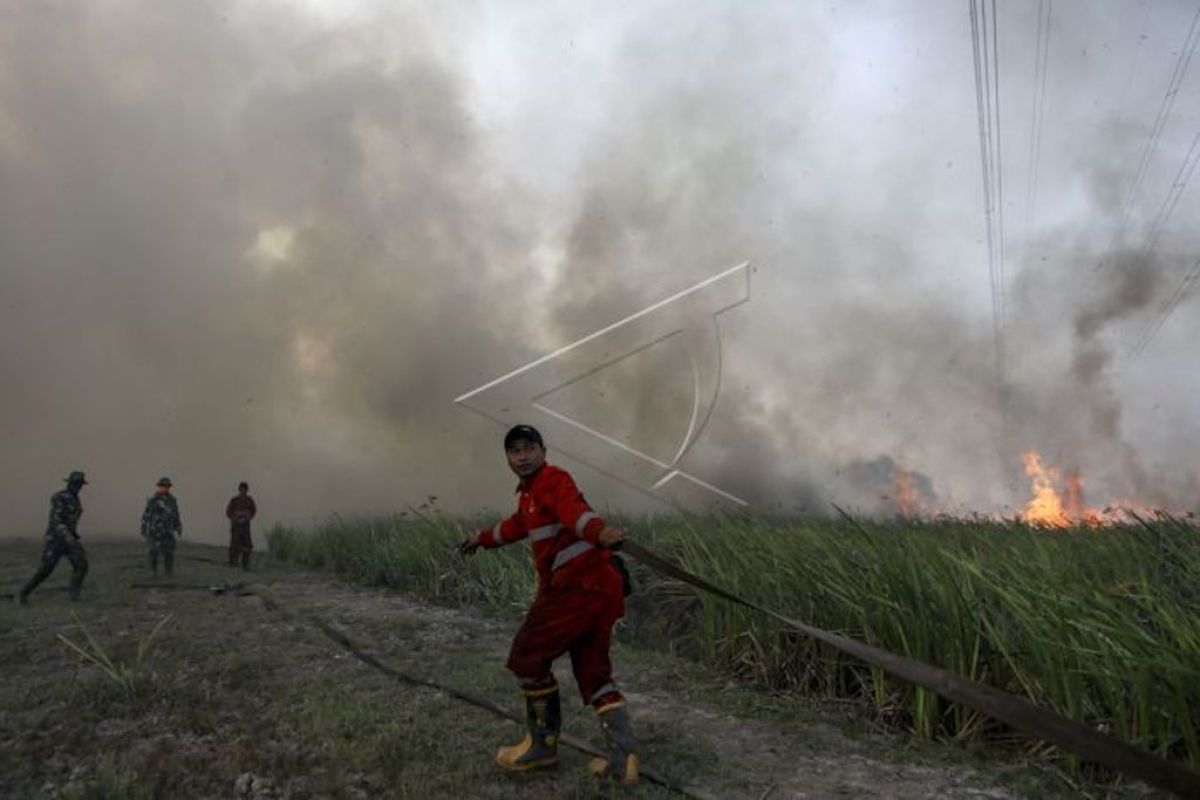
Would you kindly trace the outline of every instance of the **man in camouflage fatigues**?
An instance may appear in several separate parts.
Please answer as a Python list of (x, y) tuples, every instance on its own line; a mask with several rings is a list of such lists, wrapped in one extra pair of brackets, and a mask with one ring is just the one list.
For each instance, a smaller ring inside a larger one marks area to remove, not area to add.
[(18, 600), (22, 605), (27, 603), (28, 595), (52, 573), (60, 559), (65, 556), (70, 561), (73, 570), (69, 586), (70, 599), (79, 600), (81, 586), (88, 569), (86, 554), (80, 542), (77, 527), (82, 511), (79, 493), (87, 482), (82, 471), (72, 471), (66, 481), (67, 487), (52, 495), (49, 519), (45, 535), (41, 564), (37, 572), (19, 592)]
[(149, 548), (149, 562), (154, 575), (158, 573), (158, 555), (162, 554), (166, 576), (173, 575), (174, 552), (177, 538), (182, 536), (181, 520), (176, 499), (170, 492), (173, 482), (167, 477), (163, 477), (156, 483), (156, 492), (147, 499), (141, 522), (141, 534), (147, 541)]

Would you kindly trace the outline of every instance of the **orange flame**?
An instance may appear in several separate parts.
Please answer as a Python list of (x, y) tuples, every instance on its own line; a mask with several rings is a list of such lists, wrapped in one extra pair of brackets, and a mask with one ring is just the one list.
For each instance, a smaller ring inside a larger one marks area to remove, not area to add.
[(1059, 480), (1058, 470), (1042, 466), (1041, 457), (1036, 451), (1031, 450), (1023, 455), (1024, 470), (1032, 481), (1033, 498), (1026, 504), (1021, 515), (1023, 521), (1038, 525), (1057, 527), (1067, 527), (1070, 523), (1064, 512), (1062, 500), (1054, 486)]
[(1104, 520), (1101, 513), (1086, 506), (1083, 491), (1083, 479), (1077, 470), (1073, 470), (1066, 475), (1067, 491), (1067, 499), (1065, 511), (1068, 518), (1078, 524), (1093, 526), (1104, 524)]
[(917, 491), (915, 486), (913, 473), (897, 466), (892, 470), (893, 498), (897, 505), (899, 514), (904, 517), (911, 517), (917, 510)]
[(1065, 480), (1065, 500), (1056, 488), (1060, 481), (1060, 472), (1056, 469), (1043, 465), (1041, 457), (1034, 449), (1023, 455), (1025, 473), (1031, 478), (1033, 497), (1026, 505), (1021, 514), (1021, 519), (1031, 524), (1052, 527), (1068, 527), (1074, 525), (1096, 526), (1104, 523), (1103, 515), (1098, 511), (1087, 507), (1084, 499), (1083, 478), (1076, 469), (1067, 473)]

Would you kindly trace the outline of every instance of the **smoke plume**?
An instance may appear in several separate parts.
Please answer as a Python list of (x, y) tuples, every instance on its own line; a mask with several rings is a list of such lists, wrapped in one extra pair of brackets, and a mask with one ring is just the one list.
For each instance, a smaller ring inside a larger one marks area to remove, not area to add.
[[(862, 466), (880, 459), (928, 479), (922, 490), (950, 510), (999, 510), (1023, 501), (1019, 452), (1031, 446), (1091, 479), (1088, 491), (1141, 494), (1178, 507), (1196, 504), (1197, 379), (1183, 343), (1197, 335), (1195, 306), (1183, 303), (1147, 357), (1128, 364), (1121, 357), (1196, 253), (1194, 193), (1184, 197), (1153, 256), (1138, 260), (1141, 236), (1187, 144), (1182, 132), (1200, 107), (1182, 95), (1128, 231), (1113, 234), (1158, 99), (1136, 93), (1105, 104), (1136, 48), (1122, 21), (1090, 7), (1060, 9), (1072, 22), (1055, 25), (1035, 232), (1010, 225), (1004, 384), (994, 374), (970, 37), (964, 10), (913, 4), (878, 10), (728, 3), (547, 10), (517, 3), (501, 16), (483, 6), (224, 2), (185, 4), (111, 0), (7, 4), (0, 12), (0, 478), (5, 535), (39, 533), (50, 494), (72, 468), (88, 471), (83, 532), (133, 534), (144, 498), (161, 474), (174, 479), (187, 535), (218, 542), (225, 499), (247, 479), (267, 522), (398, 510), (431, 494), (451, 510), (508, 509), (512, 486), (496, 425), (452, 403), (453, 398), (741, 261), (755, 264), (750, 301), (721, 317), (722, 392), (709, 424), (680, 465), (754, 505), (827, 514), (830, 499), (887, 514)], [(673, 454), (693, 400), (685, 355), (664, 344), (554, 398), (560, 407), (643, 452)], [(1011, 203), (1023, 202), (1031, 79), (1033, 10), (1005, 18), (1002, 85)], [(639, 509), (663, 506), (564, 457), (598, 507)], [(1145, 53), (1167, 52), (1188, 10), (1181, 2), (1155, 11)], [(1148, 85), (1166, 84), (1167, 56), (1137, 66)]]

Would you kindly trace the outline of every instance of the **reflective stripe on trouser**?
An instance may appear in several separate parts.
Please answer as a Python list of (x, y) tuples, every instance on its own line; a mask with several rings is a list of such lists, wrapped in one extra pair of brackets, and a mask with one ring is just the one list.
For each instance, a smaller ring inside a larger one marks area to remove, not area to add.
[[(609, 591), (570, 589), (539, 594), (514, 638), (506, 667), (526, 686), (531, 687), (552, 680), (551, 666), (554, 660), (565, 653), (570, 653), (573, 670), (583, 703), (590, 703), (598, 690), (613, 683), (609, 651), (613, 625), (624, 614), (624, 601), (618, 585)], [(601, 692), (601, 697), (613, 698), (612, 692)]]
[(611, 681), (599, 687), (592, 693), (587, 702), (594, 705), (608, 694), (619, 695), (619, 690), (614, 682)]

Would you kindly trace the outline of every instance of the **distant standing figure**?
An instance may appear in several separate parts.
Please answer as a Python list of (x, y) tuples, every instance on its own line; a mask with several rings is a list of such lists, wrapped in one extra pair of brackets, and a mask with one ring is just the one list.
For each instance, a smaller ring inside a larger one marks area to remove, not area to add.
[(157, 483), (155, 493), (147, 499), (141, 522), (141, 534), (147, 541), (149, 548), (149, 562), (154, 575), (158, 573), (158, 555), (162, 554), (166, 576), (173, 575), (173, 567), (176, 538), (182, 536), (181, 520), (176, 499), (170, 492), (173, 482), (167, 477), (161, 477)]
[(255, 502), (248, 492), (248, 484), (243, 481), (238, 484), (238, 494), (229, 500), (225, 513), (231, 524), (231, 533), (229, 549), (229, 564), (234, 567), (240, 561), (242, 569), (248, 570), (251, 552), (253, 548), (250, 523), (257, 511)]
[(66, 480), (67, 486), (52, 495), (49, 519), (45, 535), (41, 564), (37, 572), (18, 593), (19, 604), (26, 605), (29, 594), (52, 573), (60, 559), (65, 556), (70, 561), (73, 570), (69, 586), (70, 599), (76, 602), (79, 598), (81, 586), (88, 569), (86, 554), (80, 542), (77, 527), (82, 511), (79, 495), (83, 485), (88, 484), (82, 471), (72, 471)]

